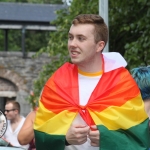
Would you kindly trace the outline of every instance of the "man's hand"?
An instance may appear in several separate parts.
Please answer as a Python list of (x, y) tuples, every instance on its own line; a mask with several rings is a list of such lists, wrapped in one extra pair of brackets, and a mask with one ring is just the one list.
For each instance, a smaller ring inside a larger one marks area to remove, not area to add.
[(100, 135), (99, 130), (98, 130), (96, 125), (92, 125), (94, 126), (91, 126), (91, 129), (89, 133), (89, 138), (91, 141), (91, 146), (98, 147), (99, 147), (99, 142), (100, 138), (99, 140)]
[(72, 125), (69, 129), (66, 135), (66, 139), (69, 144), (74, 145), (80, 145), (86, 142), (87, 140), (87, 135), (89, 134), (89, 130), (90, 130), (89, 126), (83, 125)]

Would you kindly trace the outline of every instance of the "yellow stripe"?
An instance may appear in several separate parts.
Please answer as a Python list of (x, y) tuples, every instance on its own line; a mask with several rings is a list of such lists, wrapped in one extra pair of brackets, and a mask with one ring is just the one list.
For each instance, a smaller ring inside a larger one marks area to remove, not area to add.
[(78, 73), (85, 76), (93, 77), (102, 75), (103, 71), (96, 72), (94, 73), (84, 72), (79, 69), (78, 68)]
[[(139, 95), (135, 98), (130, 100), (120, 107), (114, 106), (112, 106), (99, 113), (100, 112), (95, 112), (95, 113), (89, 110), (90, 113), (96, 124), (97, 125), (103, 125), (107, 127), (108, 129), (112, 130), (116, 130), (121, 128), (123, 129), (127, 129), (131, 127), (139, 124), (143, 122), (148, 117), (144, 109), (144, 104), (142, 100), (141, 99), (141, 95)], [(118, 113), (119, 112), (121, 113)]]
[(40, 101), (39, 103), (39, 108), (36, 114), (36, 117), (34, 125), (34, 129), (39, 131), (44, 132), (48, 134), (63, 135), (65, 135), (70, 126), (72, 122), (76, 116), (76, 113), (72, 112), (70, 112), (66, 110), (58, 114), (57, 115), (50, 111), (46, 109), (42, 103)]

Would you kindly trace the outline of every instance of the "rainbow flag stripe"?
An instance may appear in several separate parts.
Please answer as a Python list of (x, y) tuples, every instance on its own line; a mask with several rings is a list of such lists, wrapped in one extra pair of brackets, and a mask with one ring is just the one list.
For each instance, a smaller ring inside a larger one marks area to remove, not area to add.
[[(38, 109), (34, 125), (34, 129), (36, 142), (36, 149), (39, 150), (43, 149), (46, 150), (52, 149), (55, 150), (65, 150), (65, 136), (72, 122), (78, 113), (79, 113), (88, 125), (96, 124), (100, 132), (100, 149), (103, 150), (144, 150), (148, 149), (149, 145), (148, 117), (144, 110), (144, 105), (141, 97), (140, 92), (135, 82), (127, 70), (123, 67), (104, 73), (101, 79), (96, 87), (93, 92), (86, 106), (80, 106), (79, 104), (78, 71), (76, 66), (70, 63), (66, 63), (61, 67), (60, 67), (46, 83), (42, 92), (39, 103), (39, 109)], [(82, 110), (86, 110), (84, 114)]]

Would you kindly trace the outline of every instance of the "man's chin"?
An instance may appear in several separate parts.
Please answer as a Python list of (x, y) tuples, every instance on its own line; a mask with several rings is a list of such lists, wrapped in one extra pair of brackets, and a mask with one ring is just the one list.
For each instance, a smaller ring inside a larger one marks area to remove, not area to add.
[(79, 63), (79, 61), (72, 59), (71, 58), (71, 62), (74, 64), (78, 65)]

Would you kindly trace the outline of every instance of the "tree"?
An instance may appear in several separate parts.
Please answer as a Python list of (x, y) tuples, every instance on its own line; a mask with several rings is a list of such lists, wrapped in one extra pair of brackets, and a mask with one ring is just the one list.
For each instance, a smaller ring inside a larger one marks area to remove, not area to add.
[(128, 68), (129, 70), (135, 67), (146, 65), (150, 64), (150, 41), (148, 40), (150, 37), (150, 20), (148, 19), (150, 16), (150, 1), (148, 0), (132, 0), (128, 1), (110, 0), (109, 18), (110, 22), (110, 51), (116, 51), (121, 53), (126, 59), (128, 63)]
[[(133, 67), (141, 65), (150, 63), (150, 41), (148, 40), (150, 35), (150, 20), (147, 18), (150, 18), (150, 2), (147, 0), (133, 0), (127, 1), (113, 0), (109, 0), (109, 18), (110, 38), (109, 42), (110, 47), (110, 51), (116, 51), (121, 53), (125, 57), (128, 62), (128, 69), (132, 69)], [(72, 19), (77, 15), (86, 13), (91, 14), (98, 14), (98, 0), (82, 0), (82, 2), (78, 0), (74, 0), (71, 5), (71, 6), (65, 9), (57, 11), (58, 18), (53, 22), (57, 27), (57, 31), (50, 34), (50, 40), (47, 47), (41, 49), (37, 55), (41, 53), (45, 52), (52, 58), (54, 57), (59, 59), (52, 59), (51, 63), (44, 66), (43, 70), (40, 74), (38, 79), (35, 82), (34, 87), (34, 91), (35, 95), (33, 98), (29, 97), (30, 100), (34, 99), (38, 99), (44, 84), (57, 68), (59, 67), (67, 60), (69, 61), (68, 57), (67, 46), (67, 36), (69, 28), (71, 24)]]

